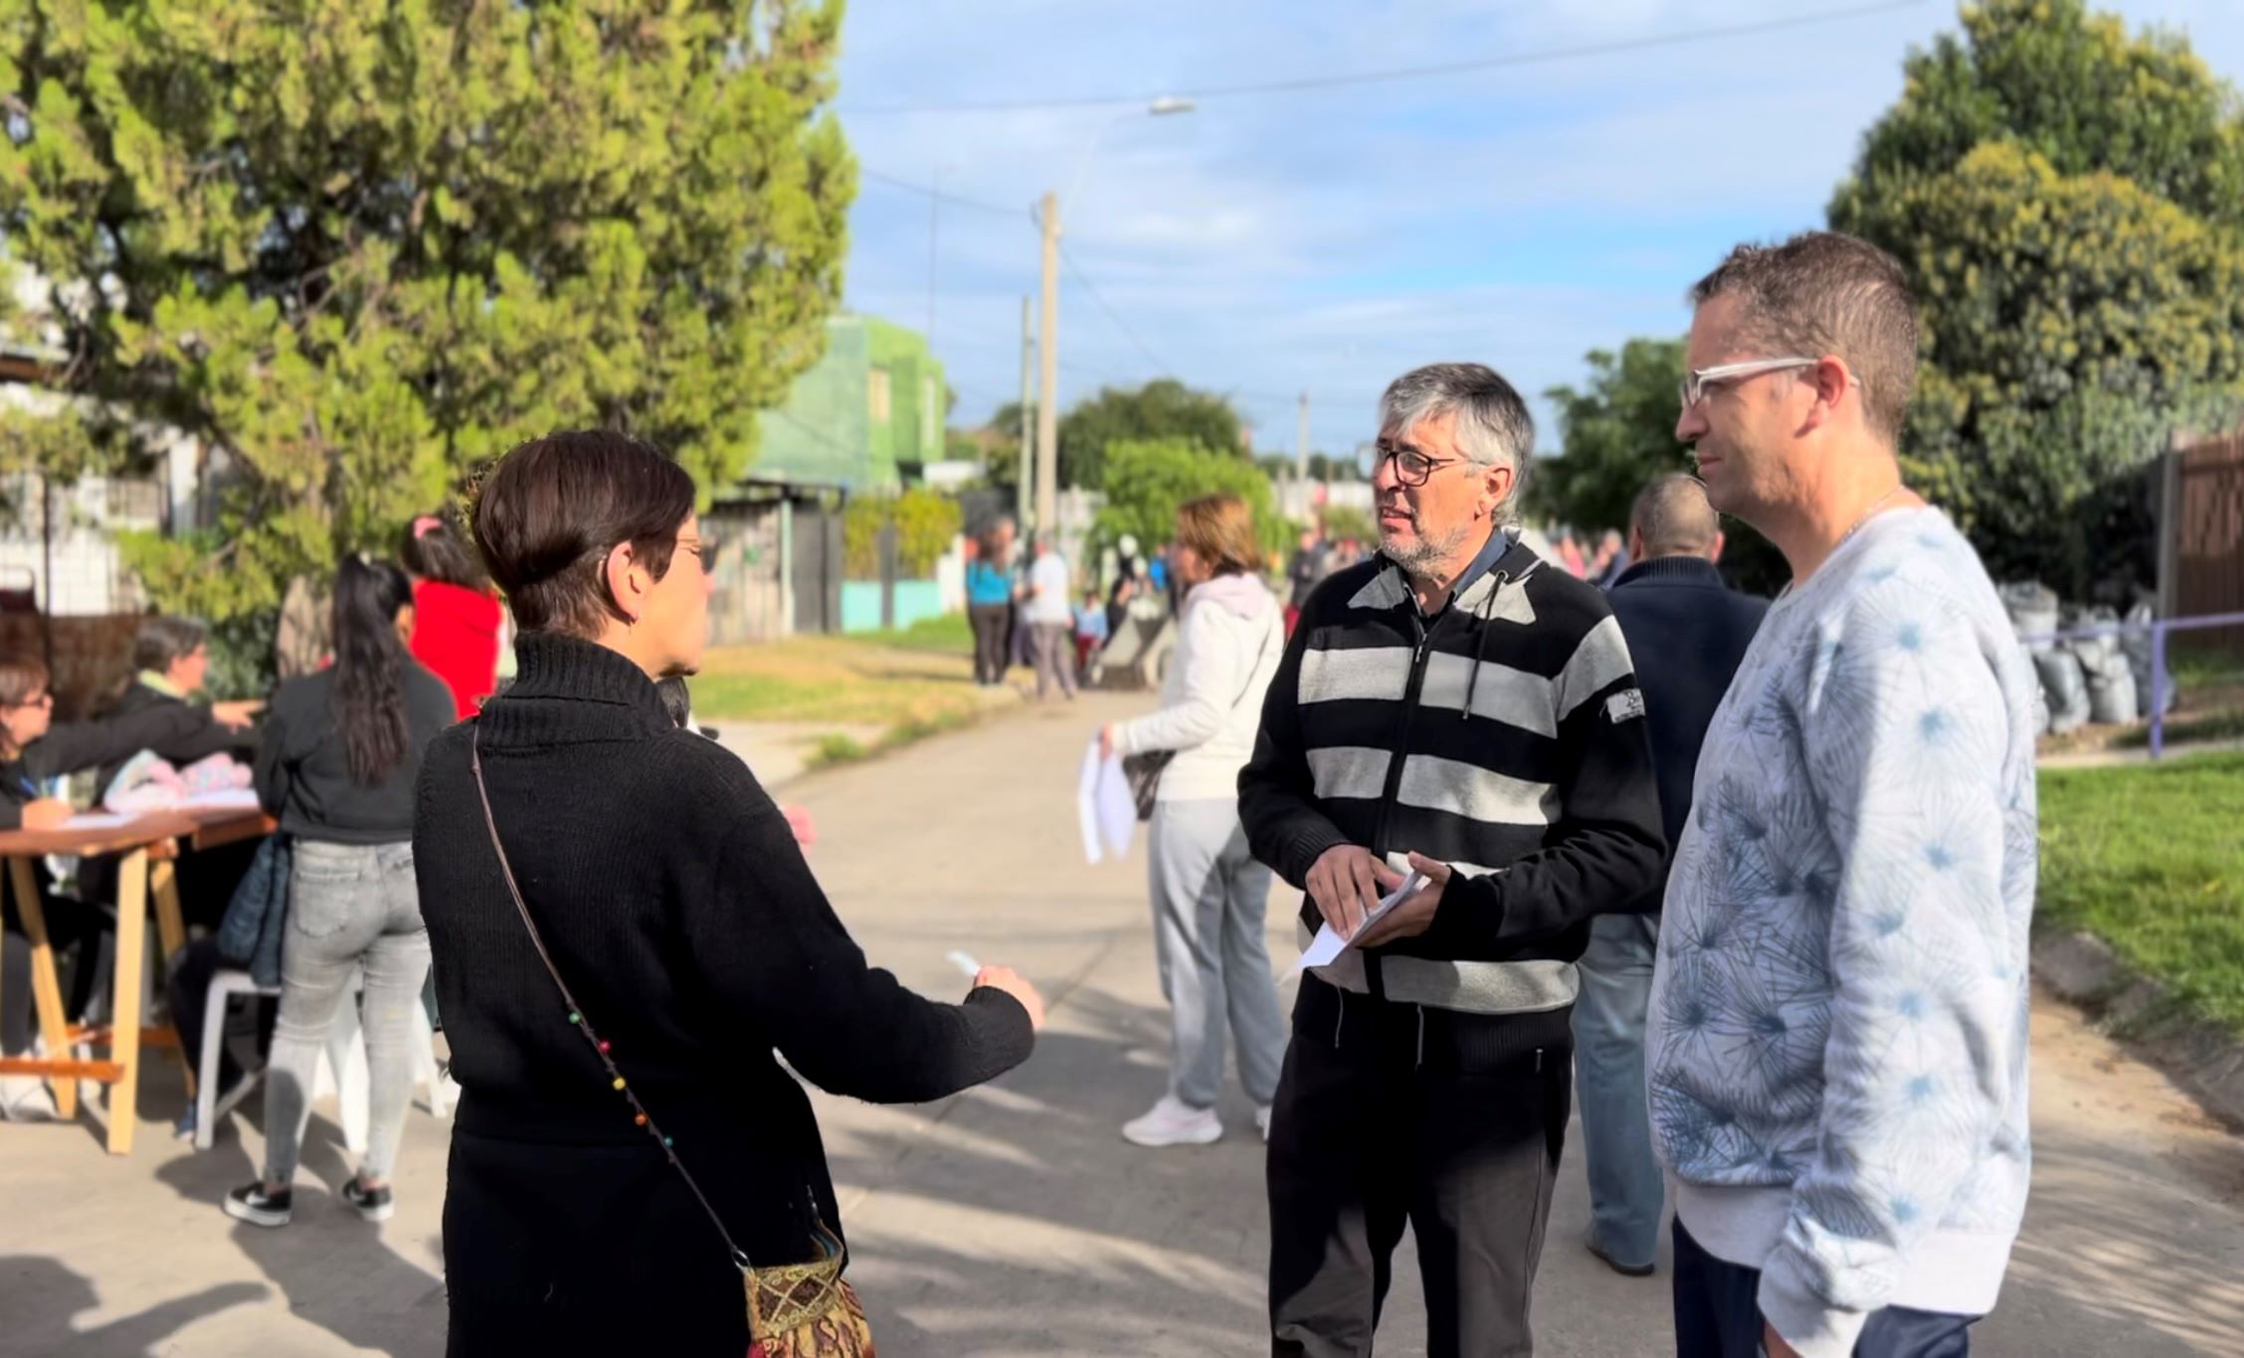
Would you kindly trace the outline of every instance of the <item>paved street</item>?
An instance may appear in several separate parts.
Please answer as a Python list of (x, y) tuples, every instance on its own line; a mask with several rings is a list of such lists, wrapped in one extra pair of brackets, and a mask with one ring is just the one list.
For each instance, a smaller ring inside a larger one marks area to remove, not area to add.
[[(1032, 1062), (997, 1085), (930, 1108), (876, 1109), (826, 1099), (820, 1107), (857, 1257), (853, 1275), (871, 1305), (884, 1358), (925, 1354), (1242, 1354), (1260, 1350), (1265, 1225), (1259, 1143), (1236, 1091), (1222, 1111), (1236, 1131), (1211, 1148), (1152, 1153), (1129, 1148), (1115, 1130), (1161, 1091), (1165, 1026), (1145, 919), (1142, 850), (1120, 865), (1084, 866), (1072, 814), (1073, 777), (1084, 739), (1099, 721), (1141, 710), (1144, 700), (1092, 695), (1064, 713), (1032, 711), (791, 785), (781, 799), (811, 808), (822, 836), (812, 862), (872, 957), (932, 993), (962, 989), (950, 950), (1021, 966), (1054, 1001), (1054, 1021)], [(272, 1233), (227, 1221), (216, 1201), (255, 1172), (255, 1101), (202, 1157), (167, 1139), (165, 1125), (180, 1106), (175, 1076), (152, 1079), (138, 1153), (123, 1162), (104, 1157), (86, 1125), (0, 1128), (0, 1354), (439, 1354), (444, 1330), (437, 1235), (448, 1125), (415, 1110), (400, 1159), (398, 1217), (379, 1229), (356, 1221), (330, 1195), (349, 1170), (331, 1122), (316, 1119), (292, 1228)], [(2035, 1015), (2037, 1176), (2029, 1221), (2000, 1313), (1978, 1332), (1976, 1352), (1998, 1357), (2244, 1353), (2244, 1143), (2212, 1126), (2173, 1087), (2051, 1004)], [(1541, 1354), (1606, 1356), (1667, 1353), (1667, 1278), (1620, 1280), (1581, 1250), (1588, 1205), (1572, 1140), (1535, 1303)], [(1423, 1330), (1412, 1267), (1405, 1261), (1383, 1336), (1383, 1352), (1416, 1352)], [(1290, 961), (1291, 891), (1273, 900), (1273, 956)], [(659, 1351), (660, 1318), (649, 1316), (650, 1351)]]

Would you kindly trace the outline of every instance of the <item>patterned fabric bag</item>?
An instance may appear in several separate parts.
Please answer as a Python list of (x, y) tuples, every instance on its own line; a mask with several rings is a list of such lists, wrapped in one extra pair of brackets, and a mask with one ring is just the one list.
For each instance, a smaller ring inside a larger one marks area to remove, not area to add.
[(634, 1112), (636, 1122), (654, 1138), (709, 1218), (742, 1275), (750, 1340), (746, 1358), (876, 1358), (873, 1340), (863, 1308), (851, 1285), (842, 1278), (847, 1253), (838, 1238), (822, 1222), (817, 1225), (819, 1258), (802, 1263), (759, 1269), (733, 1240), (701, 1189), (622, 1075), (558, 971), (527, 908), (497, 830), (480, 759), (479, 743), (471, 741), (471, 764), (489, 835), (511, 898), (538, 954), (567, 1007), (568, 1019), (590, 1045), (618, 1091), (623, 1092)]

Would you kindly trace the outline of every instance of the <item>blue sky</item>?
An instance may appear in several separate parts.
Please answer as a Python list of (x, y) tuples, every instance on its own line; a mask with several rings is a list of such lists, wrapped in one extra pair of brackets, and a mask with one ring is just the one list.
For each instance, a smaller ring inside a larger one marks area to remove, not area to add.
[[(1060, 192), (1069, 253), (1121, 324), (1062, 271), (1061, 401), (1167, 373), (1233, 396), (1265, 451), (1294, 448), (1296, 392), (1310, 392), (1314, 446), (1345, 450), (1370, 436), (1376, 397), (1388, 378), (1421, 362), (1467, 358), (1494, 364), (1528, 394), (1581, 378), (1587, 349), (1688, 327), (1682, 292), (1733, 244), (1816, 226), (1866, 127), (1900, 95), (1903, 54), (1957, 22), (1944, 0), (1758, 34), (1486, 71), (1281, 95), (1204, 98), (1190, 115), (1154, 118), (1130, 107), (891, 113), (896, 106), (1157, 93), (1609, 44), (1861, 8), (1875, 0), (1285, 0), (853, 0), (846, 20), (838, 111), (866, 176), (852, 215), (846, 305), (927, 329), (961, 397), (953, 422), (975, 423), (1018, 391), (1020, 299), (1037, 289), (1037, 237), (1026, 207), (1047, 188)], [(2218, 72), (2244, 79), (2244, 3), (2235, 0), (2104, 0), (2103, 8), (2184, 31)], [(1012, 211), (938, 204), (931, 271), (929, 197), (876, 181), (880, 174)], [(1557, 437), (1537, 401), (1542, 446)]]

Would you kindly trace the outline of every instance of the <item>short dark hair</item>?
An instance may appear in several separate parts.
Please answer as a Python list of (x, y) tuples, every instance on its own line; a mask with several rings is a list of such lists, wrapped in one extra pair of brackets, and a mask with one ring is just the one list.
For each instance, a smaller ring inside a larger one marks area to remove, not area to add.
[(43, 660), (34, 655), (20, 653), (0, 656), (0, 707), (21, 707), (35, 694), (48, 689), (50, 685), (50, 674)]
[(522, 631), (558, 631), (589, 637), (598, 634), (606, 619), (624, 617), (603, 576), (603, 565), (612, 548), (627, 542), (657, 580), (668, 572), (680, 528), (697, 504), (693, 480), (671, 457), (641, 441), (611, 430), (560, 432), (526, 442), (505, 455), (476, 488), (472, 509), (472, 531), (486, 569), (507, 600)]
[(1712, 547), (1719, 530), (1719, 518), (1709, 502), (1703, 483), (1687, 473), (1675, 473), (1656, 478), (1642, 490), (1632, 506), (1630, 523), (1642, 543), (1647, 560), (1670, 556), (1703, 554)]
[(184, 617), (163, 616), (149, 619), (137, 630), (132, 649), (132, 664), (136, 671), (165, 672), (177, 661), (190, 655), (207, 642), (207, 630), (200, 622)]
[(1846, 361), (1861, 381), (1866, 419), (1872, 430), (1891, 443), (1898, 440), (1915, 380), (1918, 340), (1915, 301), (1903, 267), (1894, 257), (1867, 241), (1837, 232), (1809, 231), (1774, 246), (1742, 244), (1690, 291), (1694, 307), (1726, 295), (1740, 302), (1744, 335), (1770, 351), (1764, 357), (1836, 355)]

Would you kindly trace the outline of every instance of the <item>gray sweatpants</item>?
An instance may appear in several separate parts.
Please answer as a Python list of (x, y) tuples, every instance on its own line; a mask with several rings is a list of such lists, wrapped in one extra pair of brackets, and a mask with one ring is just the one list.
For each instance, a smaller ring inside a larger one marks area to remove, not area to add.
[(1149, 828), (1149, 872), (1157, 958), (1164, 995), (1172, 1007), (1173, 1045), (1170, 1093), (1196, 1110), (1215, 1106), (1222, 1083), (1226, 1026), (1235, 1042), (1241, 1083), (1256, 1105), (1268, 1105), (1275, 1097), (1288, 1036), (1280, 1012), (1265, 939), (1267, 900), (1274, 875), (1250, 854), (1234, 800), (1158, 801)]
[(411, 843), (359, 846), (300, 839), (294, 843), (289, 913), (282, 949), (283, 988), (267, 1075), (265, 1179), (285, 1184), (293, 1177), (309, 1112), (310, 1089), (319, 1056), (354, 973), (363, 965), (365, 975), (362, 1029), (367, 1050), (369, 1084), (367, 1149), (359, 1173), (368, 1181), (386, 1180), (394, 1161), (413, 1079), (414, 1016), (430, 961), (430, 948), (419, 906)]
[(1071, 623), (1035, 623), (1031, 635), (1032, 656), (1037, 679), (1037, 699), (1042, 702), (1054, 686), (1068, 698), (1073, 699), (1077, 692)]

